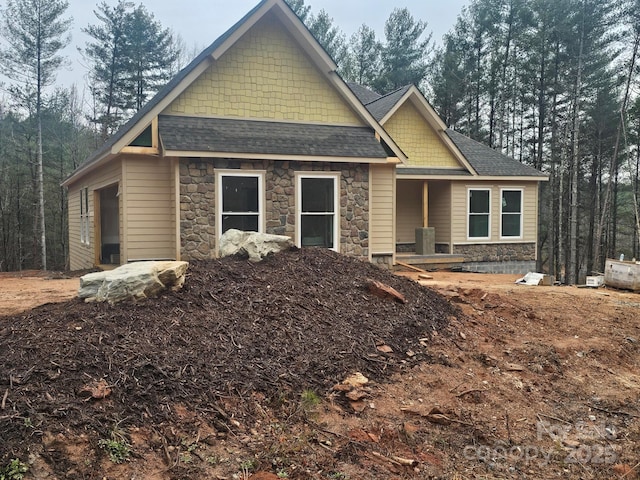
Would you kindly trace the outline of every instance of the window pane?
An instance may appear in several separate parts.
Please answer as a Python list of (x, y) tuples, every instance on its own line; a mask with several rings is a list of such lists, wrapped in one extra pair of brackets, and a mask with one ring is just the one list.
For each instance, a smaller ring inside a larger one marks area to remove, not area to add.
[(518, 237), (521, 235), (520, 223), (521, 221), (521, 214), (504, 214), (502, 217), (502, 236), (505, 237), (509, 236)]
[(329, 248), (333, 248), (333, 227), (334, 215), (301, 215), (301, 244), (303, 247), (308, 246), (315, 246)]
[(222, 233), (224, 233), (230, 229), (237, 229), (243, 231), (249, 231), (258, 232), (258, 215), (222, 215)]
[(521, 213), (521, 191), (502, 191), (502, 212), (509, 213)]
[(469, 237), (489, 237), (489, 215), (469, 215)]
[(228, 176), (223, 176), (222, 179), (222, 208), (223, 212), (258, 212), (258, 177)]
[(330, 178), (301, 178), (302, 188), (302, 212), (311, 212), (315, 213), (334, 212), (334, 179)]
[(470, 196), (469, 209), (470, 213), (489, 213), (489, 191), (485, 190), (470, 190)]

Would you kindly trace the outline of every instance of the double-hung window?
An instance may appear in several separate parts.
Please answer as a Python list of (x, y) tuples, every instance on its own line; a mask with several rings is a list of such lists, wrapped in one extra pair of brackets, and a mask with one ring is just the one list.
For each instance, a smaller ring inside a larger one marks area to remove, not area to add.
[(490, 239), (490, 227), (491, 223), (490, 219), (491, 189), (468, 189), (468, 239)]
[(233, 171), (235, 172), (219, 172), (217, 185), (218, 193), (218, 225), (220, 236), (230, 229), (235, 229), (246, 231), (263, 232), (263, 174), (259, 172)]
[(338, 251), (339, 247), (339, 221), (339, 203), (338, 199), (339, 187), (339, 173), (327, 173), (317, 174), (304, 172), (297, 175), (297, 197), (298, 213), (297, 244), (302, 247), (314, 246), (327, 248)]
[(501, 192), (501, 238), (522, 238), (522, 205), (523, 193), (522, 189), (503, 189)]
[(89, 215), (88, 187), (80, 188), (80, 243), (88, 245), (90, 242)]

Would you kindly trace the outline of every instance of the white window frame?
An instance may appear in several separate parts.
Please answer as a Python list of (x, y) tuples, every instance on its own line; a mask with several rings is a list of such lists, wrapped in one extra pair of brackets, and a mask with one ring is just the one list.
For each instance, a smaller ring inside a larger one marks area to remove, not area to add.
[[(216, 224), (217, 238), (219, 239), (222, 235), (222, 218), (225, 212), (223, 212), (223, 196), (222, 182), (224, 177), (249, 177), (258, 179), (258, 233), (264, 233), (265, 203), (265, 194), (264, 190), (265, 178), (265, 171), (257, 170), (232, 170), (216, 170)], [(253, 212), (247, 212), (243, 213), (237, 212), (233, 212), (237, 214), (253, 214)]]
[[(524, 210), (523, 206), (524, 202), (524, 189), (520, 187), (505, 187), (500, 189), (500, 239), (523, 239), (523, 230)], [(503, 235), (503, 230), (502, 228), (504, 215), (520, 215), (520, 230), (517, 236), (508, 236)], [(520, 210), (518, 213), (514, 212), (503, 212), (503, 192), (515, 192), (520, 192)]]
[(80, 191), (80, 240), (81, 244), (88, 245), (90, 244), (90, 225), (89, 202), (89, 192), (88, 187), (82, 187)]
[[(492, 225), (492, 189), (489, 187), (467, 187), (467, 200), (466, 221), (467, 239), (468, 241), (489, 240), (491, 239)], [(484, 213), (480, 214), (473, 214), (470, 212), (471, 194), (472, 191), (484, 191), (488, 192), (489, 210), (487, 214)], [(470, 217), (473, 215), (488, 215), (488, 221), (487, 236), (483, 237), (470, 237), (470, 230), (469, 226), (470, 222)]]
[[(340, 184), (341, 173), (330, 171), (318, 172), (304, 171), (295, 173), (296, 181), (296, 197), (295, 201), (296, 207), (296, 244), (300, 249), (302, 246), (302, 235), (301, 228), (303, 215), (326, 215), (333, 214), (333, 247), (330, 249), (339, 253), (340, 249)], [(334, 212), (324, 212), (306, 213), (302, 212), (302, 180), (311, 178), (314, 179), (332, 179), (334, 182)]]

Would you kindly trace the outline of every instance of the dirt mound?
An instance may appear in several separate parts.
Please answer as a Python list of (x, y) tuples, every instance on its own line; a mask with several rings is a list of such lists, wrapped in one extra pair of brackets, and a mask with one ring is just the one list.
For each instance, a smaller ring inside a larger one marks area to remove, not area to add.
[[(258, 264), (235, 258), (191, 264), (184, 290), (134, 304), (85, 304), (77, 300), (60, 304), (43, 306), (27, 313), (0, 319), (0, 408), (0, 466), (15, 457), (24, 457), (31, 442), (40, 442), (39, 435), (64, 432), (69, 429), (106, 430), (108, 425), (157, 425), (172, 419), (170, 405), (182, 404), (192, 411), (207, 412), (223, 397), (242, 398), (254, 391), (272, 399), (309, 389), (323, 392), (355, 370), (379, 381), (400, 368), (430, 358), (421, 340), (446, 327), (449, 318), (458, 312), (437, 293), (365, 263), (324, 250), (312, 249), (277, 254)], [(406, 296), (408, 303), (403, 304), (371, 295), (364, 286), (370, 277), (394, 288)]]

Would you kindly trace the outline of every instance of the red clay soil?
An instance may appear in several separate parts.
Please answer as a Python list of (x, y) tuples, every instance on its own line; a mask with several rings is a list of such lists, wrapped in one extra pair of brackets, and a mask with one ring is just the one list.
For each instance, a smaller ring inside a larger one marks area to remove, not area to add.
[[(377, 382), (424, 361), (437, 361), (424, 346), (434, 333), (443, 331), (460, 310), (435, 292), (366, 263), (325, 250), (309, 249), (276, 254), (257, 264), (235, 258), (191, 264), (183, 290), (154, 299), (114, 305), (82, 303), (78, 300), (42, 306), (20, 315), (0, 318), (0, 468), (14, 458), (24, 459), (36, 450), (47, 465), (40, 467), (58, 478), (103, 478), (99, 440), (113, 436), (113, 432), (139, 428), (167, 432), (176, 420), (176, 404), (194, 415), (206, 417), (220, 431), (228, 433), (247, 409), (246, 402), (258, 394), (266, 408), (285, 405), (308, 389), (323, 395), (348, 374), (358, 371)], [(57, 437), (70, 433), (86, 435), (93, 457), (79, 462), (55, 447)], [(405, 304), (371, 295), (365, 286), (371, 278), (399, 291), (408, 298)], [(180, 478), (180, 470), (172, 470), (171, 478)]]
[(13, 315), (46, 303), (53, 303), (72, 299), (76, 296), (79, 284), (79, 279), (56, 273), (29, 270), (21, 272), (0, 272), (0, 316), (7, 315)]

